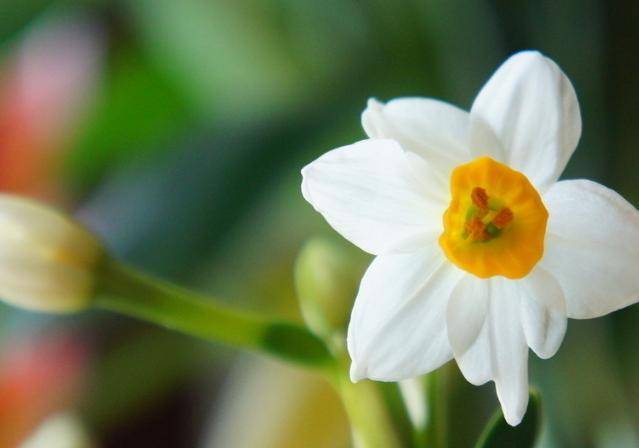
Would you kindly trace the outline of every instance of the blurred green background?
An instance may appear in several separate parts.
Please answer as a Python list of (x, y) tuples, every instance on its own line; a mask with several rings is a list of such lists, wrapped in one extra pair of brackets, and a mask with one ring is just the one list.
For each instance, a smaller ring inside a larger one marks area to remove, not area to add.
[[(468, 108), (480, 86), (509, 54), (520, 49), (537, 48), (555, 60), (573, 81), (581, 103), (585, 132), (564, 176), (568, 178), (586, 177), (605, 183), (639, 206), (639, 5), (636, 1), (380, 0), (137, 0), (101, 1), (1, 0), (0, 5), (0, 189), (37, 197), (74, 212), (123, 260), (161, 276), (232, 300), (235, 305), (299, 319), (292, 278), (293, 259), (305, 239), (316, 234), (335, 235), (299, 194), (300, 168), (327, 150), (363, 138), (359, 117), (368, 97), (433, 96)], [(38, 316), (0, 305), (0, 447), (12, 447), (53, 415), (67, 415), (67, 425), (99, 447), (348, 447), (350, 442), (344, 414), (334, 394), (319, 378), (257, 357), (206, 344), (127, 319), (96, 312), (62, 319)], [(541, 362), (531, 354), (531, 382), (541, 390), (545, 413), (544, 447), (637, 447), (639, 440), (639, 310), (636, 306), (594, 321), (571, 321), (564, 345), (552, 360)], [(470, 447), (497, 404), (491, 384), (479, 388), (468, 385), (451, 362), (449, 370), (451, 447)]]

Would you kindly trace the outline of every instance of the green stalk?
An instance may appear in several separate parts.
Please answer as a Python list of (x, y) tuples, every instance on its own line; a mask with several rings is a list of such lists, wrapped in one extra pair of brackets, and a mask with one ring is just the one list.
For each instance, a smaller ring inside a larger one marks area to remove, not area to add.
[(427, 408), (427, 419), (425, 431), (425, 445), (429, 448), (445, 448), (447, 445), (447, 415), (446, 390), (447, 386), (446, 379), (446, 366), (441, 368), (428, 374), (424, 379), (425, 383)]
[(184, 289), (157, 279), (143, 275), (112, 260), (106, 260), (101, 267), (96, 292), (95, 306), (146, 321), (202, 339), (271, 355), (277, 358), (308, 366), (322, 368), (341, 398), (350, 421), (355, 448), (398, 448), (402, 446), (378, 384), (370, 381), (363, 381), (355, 384), (350, 381), (345, 354), (340, 352), (334, 356), (329, 353), (327, 345), (305, 328), (297, 324), (269, 319), (257, 314), (236, 310)]
[(348, 362), (342, 355), (341, 361), (336, 363), (334, 369), (328, 379), (332, 384), (340, 397), (349, 420), (352, 434), (354, 448), (399, 448), (403, 446), (394, 426), (392, 417), (386, 405), (382, 391), (377, 383), (367, 380), (356, 383), (351, 382), (348, 372)]
[(169, 283), (141, 274), (108, 258), (101, 267), (96, 292), (95, 306), (157, 324), (163, 327), (205, 340), (222, 343), (236, 347), (269, 354), (277, 358), (309, 366), (326, 366), (332, 362), (332, 358), (323, 342), (302, 326), (294, 323), (271, 319), (258, 314), (237, 310), (220, 304), (215, 301)]

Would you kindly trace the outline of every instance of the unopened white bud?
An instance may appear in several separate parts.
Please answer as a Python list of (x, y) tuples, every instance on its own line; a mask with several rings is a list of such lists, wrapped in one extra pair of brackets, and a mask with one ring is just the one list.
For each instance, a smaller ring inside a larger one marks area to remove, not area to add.
[(19, 307), (43, 312), (60, 313), (77, 311), (89, 306), (95, 285), (96, 271), (104, 253), (102, 246), (97, 239), (82, 226), (71, 218), (51, 208), (30, 200), (7, 194), (0, 194), (0, 299)]

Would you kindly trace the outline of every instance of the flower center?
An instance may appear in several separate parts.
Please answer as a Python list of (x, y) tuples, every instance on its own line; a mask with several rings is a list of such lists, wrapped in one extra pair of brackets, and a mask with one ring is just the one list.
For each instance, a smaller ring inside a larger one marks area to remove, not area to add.
[(480, 241), (487, 242), (499, 236), (501, 232), (511, 224), (514, 218), (513, 212), (496, 200), (491, 201), (485, 189), (480, 187), (474, 187), (470, 195), (472, 203), (467, 209), (465, 223), (464, 231), (461, 236), (465, 239), (469, 239), (474, 242)]
[(487, 278), (498, 275), (516, 279), (526, 276), (542, 257), (548, 213), (538, 192), (524, 175), (488, 157), (481, 157), (470, 163), (459, 166), (453, 170), (451, 177), (451, 202), (443, 217), (444, 231), (439, 240), (441, 246), (449, 260), (462, 269), (481, 278)]

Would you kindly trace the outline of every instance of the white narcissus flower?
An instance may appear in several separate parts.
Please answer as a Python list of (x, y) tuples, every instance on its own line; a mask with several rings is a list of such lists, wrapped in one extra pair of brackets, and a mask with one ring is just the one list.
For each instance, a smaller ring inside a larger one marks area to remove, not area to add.
[(447, 103), (427, 98), (400, 98), (384, 104), (371, 99), (361, 118), (368, 139), (326, 153), (303, 169), (302, 194), (337, 232), (376, 257), (362, 279), (348, 330), (348, 349), (352, 359), (351, 376), (354, 381), (364, 378), (393, 382), (431, 372), (454, 357), (467, 380), (477, 385), (493, 380), (507, 422), (516, 426), (524, 415), (528, 400), (528, 347), (543, 359), (554, 356), (565, 334), (567, 317), (581, 319), (598, 317), (636, 302), (639, 298), (639, 212), (614, 191), (588, 180), (557, 181), (581, 137), (581, 119), (577, 97), (569, 80), (554, 62), (535, 51), (516, 53), (503, 64), (481, 90), (469, 113)]

